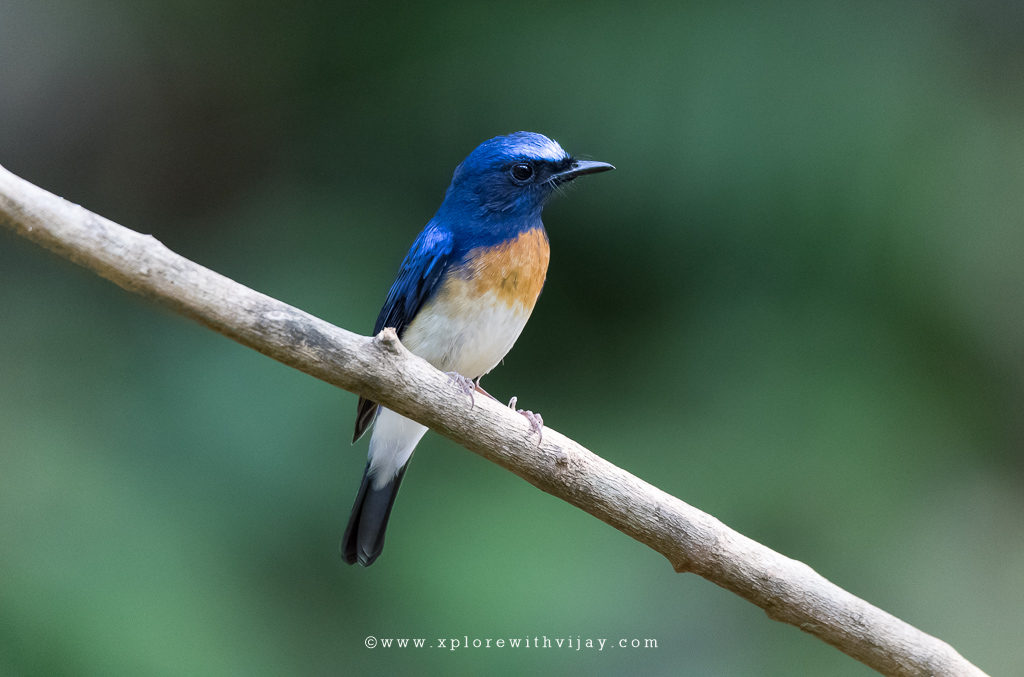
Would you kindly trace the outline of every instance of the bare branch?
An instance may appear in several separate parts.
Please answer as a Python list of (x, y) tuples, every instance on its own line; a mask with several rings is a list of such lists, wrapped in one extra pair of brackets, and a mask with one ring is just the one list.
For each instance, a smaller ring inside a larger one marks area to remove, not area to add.
[(47, 192), (0, 168), (0, 221), (15, 232), (107, 278), (126, 289), (152, 299), (274, 359), (337, 386), (369, 398), (426, 425), (547, 492), (578, 507), (664, 555), (677, 572), (693, 572), (763, 608), (771, 618), (795, 625), (886, 675), (984, 675), (946, 643), (919, 630), (834, 585), (806, 565), (786, 557), (742, 535), (708, 515), (611, 464), (557, 432), (545, 427), (540, 445), (527, 419), (487, 398), (476, 398), (475, 405), (443, 374), (406, 350), (389, 328), (372, 338), (351, 333), (253, 290), (175, 254), (152, 237), (134, 232)]

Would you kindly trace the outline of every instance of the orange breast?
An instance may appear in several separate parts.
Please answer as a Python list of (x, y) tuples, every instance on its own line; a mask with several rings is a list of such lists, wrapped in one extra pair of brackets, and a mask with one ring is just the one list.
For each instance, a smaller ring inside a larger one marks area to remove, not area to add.
[(522, 233), (514, 239), (494, 247), (479, 248), (470, 252), (459, 273), (472, 281), (476, 293), (481, 295), (491, 293), (510, 307), (517, 304), (521, 305), (528, 311), (532, 310), (544, 284), (550, 256), (549, 242), (543, 228), (537, 228)]

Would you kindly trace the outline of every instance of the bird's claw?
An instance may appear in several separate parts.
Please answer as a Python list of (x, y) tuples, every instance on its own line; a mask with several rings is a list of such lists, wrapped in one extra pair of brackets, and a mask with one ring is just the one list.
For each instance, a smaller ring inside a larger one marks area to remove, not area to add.
[(513, 409), (518, 413), (522, 415), (530, 422), (531, 428), (531, 432), (535, 432), (538, 436), (538, 447), (541, 443), (543, 438), (543, 419), (540, 414), (531, 411), (516, 408), (517, 401), (517, 397), (513, 396), (510, 400), (508, 406)]
[(475, 400), (474, 396), (477, 386), (473, 379), (464, 376), (456, 372), (446, 372), (450, 382), (458, 386), (464, 394), (469, 396), (471, 403), (471, 409), (475, 404)]

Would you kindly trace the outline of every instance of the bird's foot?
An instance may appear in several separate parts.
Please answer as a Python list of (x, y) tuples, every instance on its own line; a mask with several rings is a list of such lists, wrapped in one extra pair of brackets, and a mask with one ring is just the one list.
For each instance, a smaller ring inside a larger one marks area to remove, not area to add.
[(474, 394), (477, 388), (477, 384), (471, 379), (453, 371), (450, 372), (445, 372), (448, 377), (450, 382), (458, 386), (462, 391), (466, 395), (470, 398), (471, 404), (471, 409), (475, 404)]
[(481, 393), (493, 400), (496, 400), (496, 398), (485, 390), (484, 390), (480, 384), (480, 376), (474, 382), (476, 391)]
[(509, 408), (516, 410), (520, 414), (524, 416), (530, 423), (531, 427), (531, 431), (537, 433), (538, 437), (538, 447), (542, 441), (543, 419), (540, 414), (531, 411), (516, 408), (517, 401), (517, 397), (513, 396), (508, 404)]

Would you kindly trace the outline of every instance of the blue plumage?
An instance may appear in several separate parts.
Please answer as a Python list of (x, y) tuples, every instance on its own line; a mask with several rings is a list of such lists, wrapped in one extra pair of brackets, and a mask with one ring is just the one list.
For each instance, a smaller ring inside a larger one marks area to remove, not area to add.
[(420, 234), (402, 263), (398, 276), (390, 291), (374, 327), (375, 334), (386, 327), (394, 327), (400, 336), (422, 306), (435, 291), (453, 253), (455, 237), (453, 232), (432, 224)]
[[(408, 349), (441, 369), (475, 381), (496, 366), (516, 341), (532, 310), (544, 282), (548, 260), (548, 241), (540, 218), (545, 202), (557, 186), (582, 175), (613, 169), (608, 163), (575, 160), (551, 139), (537, 133), (519, 132), (482, 142), (456, 169), (441, 206), (410, 248), (376, 322), (374, 332), (393, 326)], [(385, 530), (397, 491), (414, 449), (427, 428), (363, 398), (358, 403), (354, 441), (376, 420), (364, 476), (342, 544), (343, 559), (349, 563), (371, 564), (382, 551)]]
[[(377, 318), (373, 331), (374, 335), (386, 327), (393, 327), (400, 337), (422, 306), (435, 292), (442, 275), (447, 267), (453, 250), (455, 237), (452, 232), (437, 225), (432, 221), (416, 239), (402, 263), (399, 273)], [(377, 404), (363, 398), (359, 398), (353, 442), (357, 441), (371, 424), (377, 412)]]

